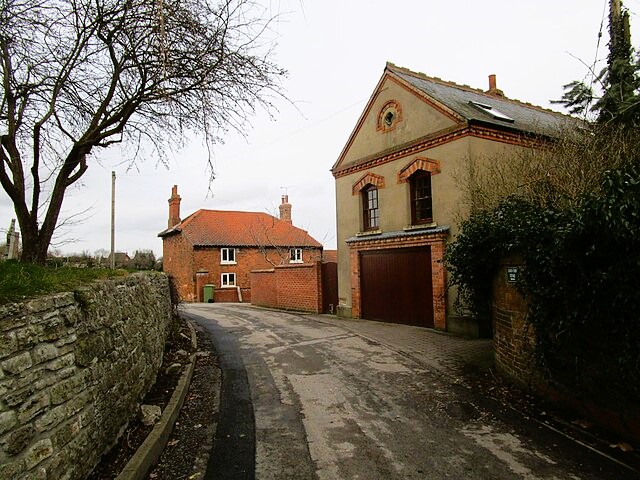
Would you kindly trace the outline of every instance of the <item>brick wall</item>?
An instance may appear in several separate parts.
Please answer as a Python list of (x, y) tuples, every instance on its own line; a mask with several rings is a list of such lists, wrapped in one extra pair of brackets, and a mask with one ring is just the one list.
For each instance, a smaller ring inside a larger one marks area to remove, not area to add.
[(322, 313), (322, 295), (321, 262), (295, 264), (278, 266), (273, 269), (252, 272), (252, 304), (269, 307), (318, 313)]
[(623, 409), (612, 410), (610, 406), (596, 403), (592, 399), (584, 398), (546, 377), (537, 369), (534, 356), (535, 342), (535, 333), (533, 327), (526, 322), (527, 308), (526, 300), (519, 294), (514, 285), (508, 281), (507, 269), (511, 267), (521, 267), (517, 259), (509, 258), (501, 262), (501, 267), (493, 282), (492, 316), (494, 335), (495, 360), (497, 371), (520, 386), (534, 391), (538, 394), (565, 409), (569, 408), (578, 414), (603, 428), (625, 438), (640, 442), (640, 406), (630, 405)]
[(275, 269), (266, 269), (264, 270), (256, 270), (251, 272), (252, 298), (251, 303), (256, 305), (277, 308), (277, 297)]
[(493, 323), (493, 333), (496, 367), (502, 374), (523, 385), (527, 386), (534, 380), (533, 353), (535, 346), (535, 337), (533, 329), (526, 321), (527, 304), (524, 299), (517, 291), (514, 283), (508, 282), (507, 273), (507, 268), (521, 268), (520, 262), (515, 259), (505, 259), (502, 263), (500, 269), (493, 282), (493, 297), (492, 301)]
[(163, 351), (172, 318), (168, 281), (165, 275), (147, 273), (94, 283), (81, 288), (74, 293), (64, 293), (0, 307), (0, 479), (83, 479), (90, 473), (101, 457), (115, 442), (126, 424), (138, 413), (139, 403), (154, 382), (162, 361)]
[(214, 291), (214, 301), (223, 303), (234, 302), (251, 303), (252, 293), (252, 288), (241, 288), (241, 293), (239, 297), (238, 293), (237, 288), (215, 288)]

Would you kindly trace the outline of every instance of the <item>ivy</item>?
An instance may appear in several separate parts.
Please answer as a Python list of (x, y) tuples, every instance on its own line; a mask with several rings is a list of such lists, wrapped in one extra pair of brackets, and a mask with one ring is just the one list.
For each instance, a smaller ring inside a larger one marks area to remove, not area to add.
[(552, 380), (583, 393), (608, 399), (638, 401), (640, 396), (640, 172), (638, 162), (628, 162), (624, 167), (604, 173), (598, 194), (585, 195), (575, 206), (563, 208), (545, 208), (519, 198), (507, 198), (494, 210), (477, 212), (461, 225), (461, 233), (448, 249), (446, 257), (452, 284), (458, 286), (460, 299), (481, 323), (491, 321), (491, 284), (504, 256), (515, 255), (523, 262), (524, 269), (517, 287), (529, 302), (528, 318), (536, 333), (536, 358), (540, 367)]

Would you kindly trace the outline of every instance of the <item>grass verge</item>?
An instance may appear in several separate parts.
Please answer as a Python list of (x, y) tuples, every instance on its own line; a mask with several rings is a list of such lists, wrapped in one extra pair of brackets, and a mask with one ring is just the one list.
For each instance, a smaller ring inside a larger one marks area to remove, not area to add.
[(42, 266), (12, 261), (0, 262), (0, 304), (16, 302), (46, 294), (70, 291), (83, 284), (102, 278), (127, 275), (128, 271), (120, 270)]

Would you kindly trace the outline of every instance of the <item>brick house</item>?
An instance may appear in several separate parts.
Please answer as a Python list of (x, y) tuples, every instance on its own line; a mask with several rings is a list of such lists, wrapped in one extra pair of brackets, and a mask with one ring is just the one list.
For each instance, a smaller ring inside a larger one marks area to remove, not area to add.
[(260, 269), (266, 269), (285, 264), (300, 264), (318, 261), (322, 258), (322, 246), (305, 231), (292, 225), (291, 214), (292, 207), (286, 195), (282, 197), (279, 218), (260, 212), (225, 211), (200, 209), (184, 219), (180, 219), (180, 197), (174, 185), (169, 203), (169, 213), (168, 228), (157, 235), (163, 239), (163, 270), (175, 278), (180, 298), (185, 301), (204, 301), (204, 285), (214, 285), (214, 301), (251, 301), (250, 271)]
[(332, 170), (336, 185), (339, 301), (338, 315), (417, 325), (462, 333), (482, 334), (485, 327), (472, 324), (469, 319), (456, 316), (454, 307), (455, 291), (447, 290), (443, 259), (446, 242), (456, 235), (458, 219), (466, 215), (461, 206), (461, 193), (454, 176), (471, 160), (478, 163), (499, 160), (541, 145), (546, 140), (555, 136), (571, 117), (508, 98), (497, 88), (495, 75), (489, 76), (489, 89), (484, 91), (426, 76), (388, 63), (383, 74)]

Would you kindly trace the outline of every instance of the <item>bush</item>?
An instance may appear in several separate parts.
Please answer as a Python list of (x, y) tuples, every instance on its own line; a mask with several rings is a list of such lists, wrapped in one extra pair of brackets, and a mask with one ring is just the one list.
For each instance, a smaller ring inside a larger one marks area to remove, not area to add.
[(536, 332), (536, 355), (539, 366), (555, 381), (590, 395), (611, 400), (640, 400), (640, 324), (638, 314), (640, 307), (640, 169), (636, 161), (629, 161), (617, 169), (604, 172), (599, 192), (583, 195), (575, 206), (564, 208), (546, 208), (518, 198), (508, 198), (493, 210), (476, 213), (463, 223), (460, 235), (447, 251), (447, 260), (452, 283), (458, 285), (462, 300), (481, 322), (490, 319), (491, 285), (500, 261), (505, 255), (516, 254), (523, 260), (524, 270), (517, 288), (524, 294), (530, 305), (528, 317)]

